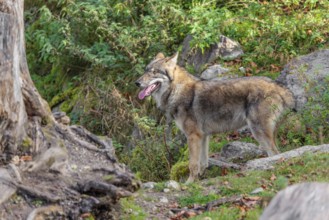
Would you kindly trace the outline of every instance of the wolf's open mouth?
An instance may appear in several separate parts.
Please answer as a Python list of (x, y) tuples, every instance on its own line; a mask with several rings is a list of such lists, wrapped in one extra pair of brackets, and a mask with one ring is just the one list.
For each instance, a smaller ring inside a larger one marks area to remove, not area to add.
[(150, 96), (152, 93), (153, 92), (161, 85), (159, 84), (161, 83), (158, 82), (154, 83), (148, 86), (141, 91), (140, 91), (138, 95), (139, 99), (141, 99), (141, 100), (148, 96)]

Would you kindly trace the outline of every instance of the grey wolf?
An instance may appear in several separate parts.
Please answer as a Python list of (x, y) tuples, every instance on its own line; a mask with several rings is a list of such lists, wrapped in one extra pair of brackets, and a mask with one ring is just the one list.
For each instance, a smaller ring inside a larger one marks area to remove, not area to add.
[(184, 133), (187, 138), (189, 153), (189, 167), (190, 173), (187, 183), (192, 182), (200, 176), (208, 166), (208, 151), (209, 137), (211, 134), (223, 132), (240, 128), (247, 125), (250, 129), (254, 137), (270, 156), (279, 153), (276, 146), (275, 141), (278, 120), (284, 111), (295, 106), (295, 102), (292, 93), (287, 89), (268, 78), (264, 77), (246, 77), (214, 81), (209, 81), (200, 79), (190, 74), (183, 68), (177, 65), (178, 53), (170, 57), (166, 57), (160, 52), (147, 66), (143, 75), (135, 82), (137, 86), (141, 88), (138, 96), (140, 100), (150, 95), (155, 99), (158, 108), (164, 111), (168, 117), (173, 119), (180, 130)]

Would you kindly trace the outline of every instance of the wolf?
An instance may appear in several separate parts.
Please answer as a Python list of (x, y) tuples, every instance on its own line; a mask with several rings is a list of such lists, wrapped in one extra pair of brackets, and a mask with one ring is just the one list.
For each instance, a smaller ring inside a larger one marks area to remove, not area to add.
[(279, 153), (275, 141), (278, 120), (285, 110), (295, 108), (295, 101), (291, 91), (279, 84), (266, 77), (245, 77), (213, 81), (201, 79), (190, 74), (183, 68), (177, 65), (178, 53), (170, 57), (165, 57), (161, 52), (147, 65), (144, 73), (135, 83), (141, 90), (138, 95), (141, 100), (148, 96), (152, 96), (155, 100), (158, 108), (165, 112), (166, 116), (173, 119), (178, 127), (185, 135), (187, 139), (189, 154), (189, 169), (190, 173), (187, 183), (197, 180), (199, 176), (203, 174), (208, 165), (209, 136), (213, 134), (238, 129), (247, 125), (250, 129), (254, 137), (265, 150), (269, 156)]

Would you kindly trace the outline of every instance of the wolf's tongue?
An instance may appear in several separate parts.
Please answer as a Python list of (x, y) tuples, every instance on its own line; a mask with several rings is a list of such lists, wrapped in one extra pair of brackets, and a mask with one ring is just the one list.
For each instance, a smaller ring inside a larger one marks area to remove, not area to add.
[(139, 92), (138, 96), (140, 100), (144, 99), (146, 95), (146, 89), (148, 88), (143, 89), (143, 90)]
[(157, 84), (155, 83), (153, 84), (152, 84), (149, 86), (145, 88), (140, 92), (139, 92), (138, 96), (140, 100), (141, 98), (141, 100), (150, 95), (152, 94), (150, 93), (152, 93), (155, 88), (156, 90)]

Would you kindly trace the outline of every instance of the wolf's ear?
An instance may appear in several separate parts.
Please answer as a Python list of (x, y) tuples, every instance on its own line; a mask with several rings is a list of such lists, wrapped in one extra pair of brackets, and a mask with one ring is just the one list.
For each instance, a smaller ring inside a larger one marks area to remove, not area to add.
[(160, 52), (160, 53), (157, 54), (155, 58), (156, 59), (161, 59), (165, 58), (164, 54)]
[(167, 63), (168, 67), (172, 69), (175, 68), (176, 64), (177, 66), (178, 55), (179, 53), (178, 52), (176, 53), (171, 57), (168, 59), (166, 63)]

